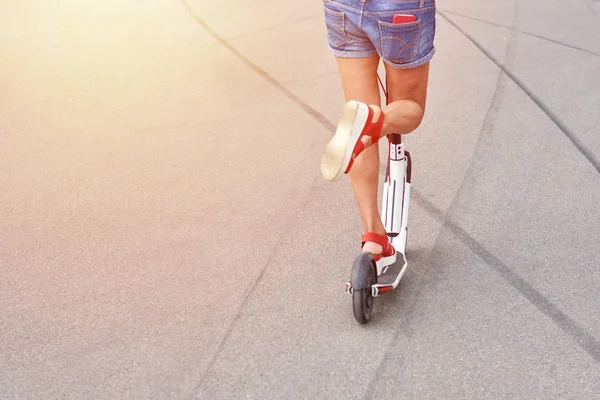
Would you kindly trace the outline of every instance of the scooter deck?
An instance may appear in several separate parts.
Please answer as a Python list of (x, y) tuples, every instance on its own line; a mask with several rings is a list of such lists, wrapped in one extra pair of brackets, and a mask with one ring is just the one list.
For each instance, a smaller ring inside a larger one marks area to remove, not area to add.
[(404, 271), (406, 269), (407, 263), (405, 258), (403, 254), (398, 252), (398, 256), (396, 262), (390, 265), (386, 268), (384, 273), (379, 276), (377, 282), (378, 285), (392, 285), (396, 283), (396, 281)]
[(395, 289), (398, 285), (402, 277), (406, 270), (407, 266), (405, 255), (399, 252), (396, 262), (388, 266), (385, 270), (377, 279), (377, 284), (373, 285), (373, 296), (375, 297), (388, 291)]

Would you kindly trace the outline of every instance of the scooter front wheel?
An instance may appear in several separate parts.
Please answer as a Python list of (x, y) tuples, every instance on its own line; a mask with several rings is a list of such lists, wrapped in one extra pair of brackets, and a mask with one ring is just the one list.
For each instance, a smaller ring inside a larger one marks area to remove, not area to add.
[(371, 289), (360, 289), (353, 291), (353, 309), (355, 318), (358, 322), (362, 324), (366, 324), (370, 320), (372, 313), (373, 302), (372, 291)]
[(352, 286), (353, 310), (355, 318), (360, 324), (366, 324), (370, 319), (372, 315), (373, 303), (372, 287), (376, 282), (376, 266), (370, 254), (363, 253), (355, 259), (352, 271), (352, 275), (351, 282)]

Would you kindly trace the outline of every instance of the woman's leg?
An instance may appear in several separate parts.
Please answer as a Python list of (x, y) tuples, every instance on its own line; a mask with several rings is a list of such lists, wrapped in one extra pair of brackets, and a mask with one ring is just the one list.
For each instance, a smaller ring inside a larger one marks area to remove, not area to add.
[[(363, 233), (374, 232), (381, 234), (386, 233), (379, 214), (377, 203), (377, 197), (379, 173), (379, 157), (378, 146), (374, 145), (366, 148), (355, 160), (349, 174), (363, 224)], [(377, 70), (379, 63), (379, 56), (367, 58), (336, 58), (346, 99), (359, 101), (372, 106), (375, 112), (374, 121), (378, 121), (380, 110), (380, 95), (377, 78)]]
[[(428, 63), (423, 66), (408, 70), (395, 69), (386, 65), (386, 70), (388, 86), (388, 94), (391, 102), (385, 109), (382, 136), (393, 133), (411, 133), (420, 123), (423, 116), (427, 86), (428, 72)], [(363, 225), (364, 232), (386, 233), (378, 211), (377, 197), (379, 173), (379, 157), (378, 146), (370, 146), (365, 149), (355, 160), (349, 173)], [(370, 105), (374, 112), (374, 123), (381, 117), (379, 113), (380, 99), (377, 78), (377, 69), (379, 62), (379, 57), (362, 58), (338, 58), (337, 62), (345, 94), (347, 100), (356, 100)], [(383, 250), (377, 243), (367, 242), (362, 250), (379, 253)]]
[(408, 134), (415, 130), (421, 123), (425, 110), (429, 71), (429, 62), (424, 65), (410, 69), (398, 69), (385, 64), (388, 95), (389, 103), (384, 110), (385, 119), (384, 120), (382, 136), (394, 133), (403, 134)]

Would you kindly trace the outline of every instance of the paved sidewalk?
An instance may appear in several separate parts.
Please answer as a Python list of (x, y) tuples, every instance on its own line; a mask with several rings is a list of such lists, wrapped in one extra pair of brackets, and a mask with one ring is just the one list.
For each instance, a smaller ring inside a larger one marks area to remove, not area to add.
[(600, 296), (598, 229), (600, 222), (600, 80), (600, 3), (594, 1), (505, 2), (454, 0), (439, 2), (438, 27), (426, 118), (419, 131), (406, 138), (414, 163), (407, 273), (399, 289), (376, 300), (373, 320), (365, 327), (355, 323), (350, 299), (343, 291), (362, 230), (348, 180), (324, 182), (319, 173), (320, 154), (338, 118), (343, 96), (334, 61), (326, 48), (321, 2), (277, 1), (183, 2), (170, 0), (85, 2), (70, 0), (51, 5), (40, 0), (8, 0), (0, 5), (0, 280), (0, 398), (146, 399), (315, 398), (596, 398), (600, 392)]

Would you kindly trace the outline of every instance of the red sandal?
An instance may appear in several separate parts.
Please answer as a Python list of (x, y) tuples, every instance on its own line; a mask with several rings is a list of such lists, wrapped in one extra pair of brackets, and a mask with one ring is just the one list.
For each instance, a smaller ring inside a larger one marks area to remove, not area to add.
[(368, 105), (357, 101), (350, 101), (345, 104), (334, 136), (327, 145), (324, 152), (321, 163), (321, 172), (324, 178), (328, 180), (336, 180), (344, 174), (349, 172), (353, 164), (355, 158), (366, 148), (377, 142), (381, 136), (384, 117), (382, 112), (377, 122), (373, 122), (374, 112)]
[(382, 246), (383, 250), (381, 254), (375, 254), (371, 253), (371, 255), (375, 261), (379, 269), (392, 264), (396, 261), (397, 252), (396, 251), (392, 244), (391, 244), (387, 235), (383, 235), (372, 232), (367, 232), (362, 237), (362, 247), (367, 242), (373, 242)]

